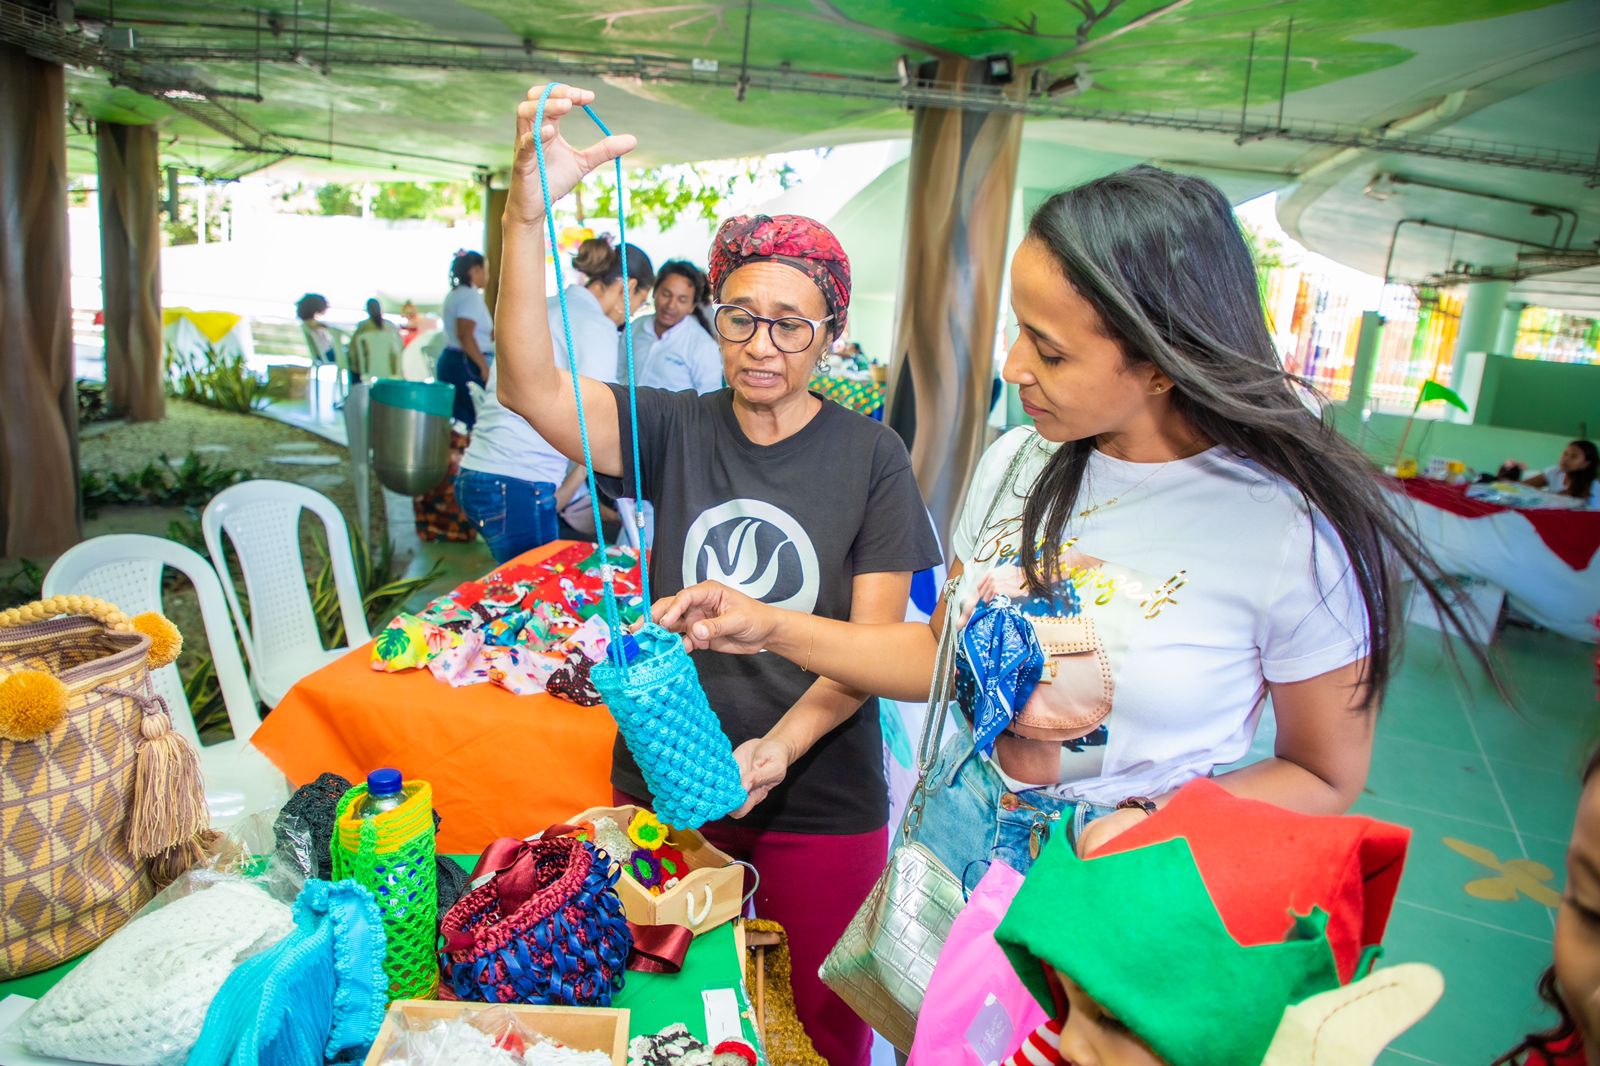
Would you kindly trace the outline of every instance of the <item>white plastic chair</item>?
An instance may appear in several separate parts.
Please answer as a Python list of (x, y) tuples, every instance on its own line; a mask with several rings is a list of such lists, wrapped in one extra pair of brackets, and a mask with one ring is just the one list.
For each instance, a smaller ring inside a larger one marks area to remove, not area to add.
[[(366, 622), (345, 519), (331, 500), (309, 488), (277, 480), (255, 480), (224, 489), (206, 507), (201, 518), (205, 540), (235, 622), (243, 638), (256, 691), (269, 707), (274, 707), (297, 681), (371, 639)], [(324, 524), (340, 608), (349, 644), (330, 650), (323, 649), (307, 583), (299, 531), (301, 510), (309, 510)], [(225, 555), (224, 534), (235, 547), (250, 608), (249, 620), (243, 613)]]
[(248, 813), (280, 806), (289, 795), (287, 778), (248, 742), (261, 723), (256, 701), (238, 651), (221, 584), (209, 561), (185, 546), (161, 538), (137, 534), (114, 534), (87, 540), (64, 553), (51, 568), (42, 584), (45, 597), (69, 594), (89, 595), (108, 600), (130, 615), (163, 610), (162, 581), (164, 568), (170, 567), (185, 575), (195, 589), (220, 689), (234, 736), (232, 740), (201, 746), (177, 665), (169, 665), (151, 673), (152, 690), (166, 701), (176, 729), (197, 747), (205, 777), (205, 789), (213, 826), (224, 826)]

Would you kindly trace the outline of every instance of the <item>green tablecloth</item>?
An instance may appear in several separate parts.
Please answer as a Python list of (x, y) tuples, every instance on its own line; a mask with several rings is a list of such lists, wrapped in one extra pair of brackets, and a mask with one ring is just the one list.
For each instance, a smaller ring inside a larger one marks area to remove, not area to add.
[[(744, 988), (742, 960), (739, 955), (733, 926), (730, 922), (697, 937), (687, 955), (683, 969), (675, 976), (628, 971), (624, 989), (616, 996), (612, 1006), (630, 1009), (630, 1029), (633, 1036), (654, 1034), (674, 1022), (683, 1022), (697, 1038), (706, 1039), (702, 991), (723, 988), (734, 989), (744, 1016), (742, 1020), (747, 1040), (758, 1047), (748, 997)], [(15, 994), (37, 999), (64, 977), (81, 959), (10, 982), (0, 982), (0, 999)], [(452, 856), (469, 871), (476, 860), (476, 856)]]

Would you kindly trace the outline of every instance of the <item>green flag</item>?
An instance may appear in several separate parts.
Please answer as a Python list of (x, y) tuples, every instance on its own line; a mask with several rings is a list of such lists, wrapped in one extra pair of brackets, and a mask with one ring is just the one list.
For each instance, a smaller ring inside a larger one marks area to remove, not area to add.
[(1468, 412), (1468, 407), (1464, 400), (1453, 390), (1438, 382), (1430, 379), (1424, 382), (1420, 390), (1417, 402), (1414, 409), (1430, 401), (1441, 400), (1459, 409), (1464, 412)]

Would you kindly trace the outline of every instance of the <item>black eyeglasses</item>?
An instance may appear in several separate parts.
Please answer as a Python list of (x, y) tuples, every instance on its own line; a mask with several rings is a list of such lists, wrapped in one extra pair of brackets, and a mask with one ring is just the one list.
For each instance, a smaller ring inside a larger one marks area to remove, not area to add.
[(803, 352), (811, 346), (820, 327), (833, 319), (833, 314), (817, 321), (794, 315), (774, 319), (755, 314), (738, 305), (726, 304), (713, 304), (713, 325), (721, 338), (732, 343), (743, 343), (752, 340), (761, 324), (767, 325), (772, 344), (781, 352), (788, 354)]

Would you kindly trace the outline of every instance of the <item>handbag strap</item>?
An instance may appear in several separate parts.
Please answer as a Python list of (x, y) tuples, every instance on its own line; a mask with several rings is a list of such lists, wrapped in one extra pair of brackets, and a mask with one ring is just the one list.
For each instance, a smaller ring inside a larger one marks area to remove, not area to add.
[(92, 617), (114, 632), (134, 632), (133, 622), (118, 608), (109, 602), (95, 597), (76, 595), (59, 595), (0, 612), (0, 629), (44, 621), (62, 615), (75, 615)]
[[(930, 693), (917, 753), (918, 779), (908, 804), (902, 824), (902, 838), (908, 841), (919, 825), (927, 789), (926, 784), (939, 750), (947, 717), (954, 675), (958, 642), (956, 624), (952, 615), (955, 605), (952, 600), (962, 581), (962, 577), (947, 580), (943, 592), (945, 612), (938, 643)], [(1015, 486), (1015, 481), (1034, 439), (1030, 437), (1019, 446), (989, 504), (979, 531), (979, 540), (989, 531), (1002, 500)]]

